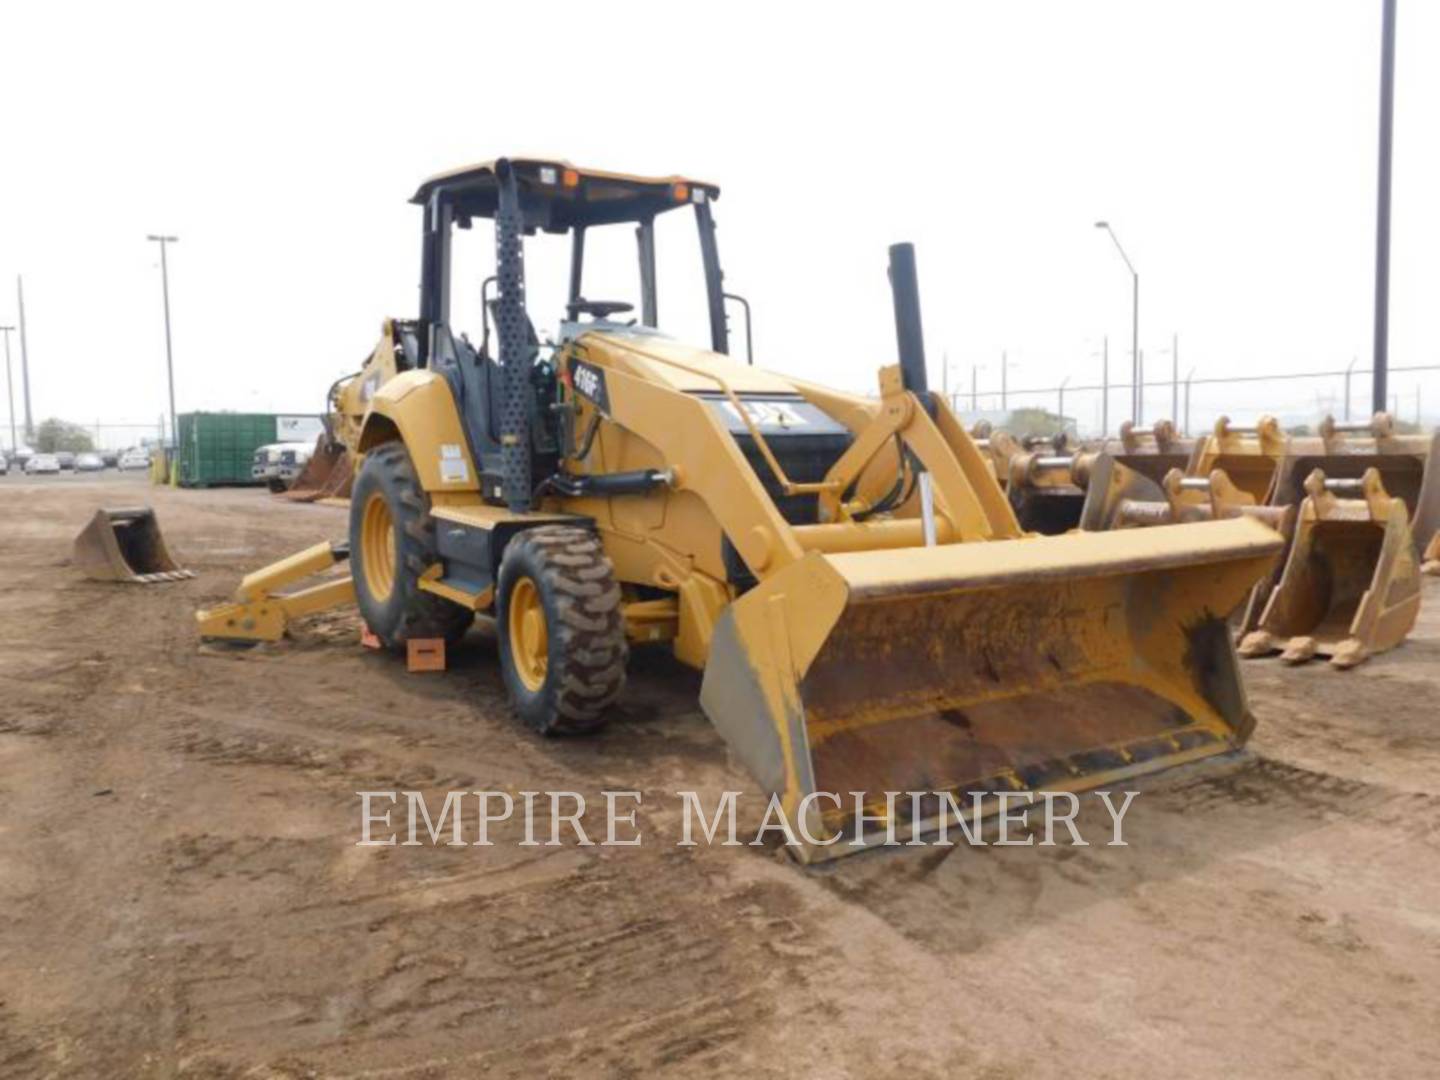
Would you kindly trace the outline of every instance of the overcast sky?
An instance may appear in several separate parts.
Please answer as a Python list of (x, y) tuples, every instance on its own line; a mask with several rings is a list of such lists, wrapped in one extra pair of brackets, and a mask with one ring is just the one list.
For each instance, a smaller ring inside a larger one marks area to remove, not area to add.
[[(760, 364), (863, 391), (895, 353), (884, 260), (892, 241), (916, 242), (933, 382), (949, 354), (951, 389), (998, 388), (1002, 350), (1015, 388), (1099, 382), (1101, 340), (1108, 334), (1113, 378), (1128, 366), (1130, 281), (1096, 218), (1110, 220), (1141, 274), (1141, 340), (1154, 379), (1169, 372), (1171, 334), (1179, 334), (1182, 376), (1335, 369), (1370, 356), (1380, 0), (1201, 0), (916, 4), (304, 4), (64, 5), (32, 1), (5, 5), (0, 63), (0, 323), (14, 321), (14, 275), (24, 273), (35, 418), (149, 422), (166, 407), (158, 256), (146, 233), (172, 231), (171, 284), (179, 409), (318, 411), (328, 382), (362, 362), (384, 316), (415, 313), (420, 211), (406, 200), (427, 174), (500, 154), (553, 154), (599, 168), (707, 177), (724, 189), (716, 210), (728, 286), (752, 300)], [(1440, 150), (1440, 4), (1400, 0), (1391, 364), (1440, 364)], [(1317, 411), (1340, 390), (1335, 379), (1196, 395), (1196, 414)], [(1395, 374), (1402, 415), (1413, 416), (1417, 375)], [(1098, 394), (1066, 401), (1086, 426), (1098, 420)], [(1427, 412), (1440, 415), (1440, 372), (1424, 375)], [(1169, 390), (1153, 391), (1148, 418), (1170, 413)]]

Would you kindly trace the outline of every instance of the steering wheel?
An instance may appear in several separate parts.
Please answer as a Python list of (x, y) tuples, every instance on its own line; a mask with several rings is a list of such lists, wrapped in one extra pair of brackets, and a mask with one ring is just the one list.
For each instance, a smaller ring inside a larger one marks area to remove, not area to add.
[(619, 301), (593, 300), (586, 300), (582, 298), (568, 303), (566, 310), (571, 320), (575, 319), (581, 314), (586, 314), (597, 320), (605, 319), (612, 315), (632, 311), (635, 307), (631, 303)]

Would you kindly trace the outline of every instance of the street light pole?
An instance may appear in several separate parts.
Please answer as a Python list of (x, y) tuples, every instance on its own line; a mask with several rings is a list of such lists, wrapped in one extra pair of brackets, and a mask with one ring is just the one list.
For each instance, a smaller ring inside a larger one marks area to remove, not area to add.
[(12, 452), (18, 451), (18, 444), (13, 389), (13, 381), (11, 363), (10, 340), (10, 333), (16, 328), (12, 326), (0, 326), (0, 333), (4, 333), (7, 383), (8, 411), (10, 426)]
[(1101, 433), (1102, 439), (1108, 436), (1108, 397), (1109, 393), (1108, 370), (1108, 335), (1103, 338), (1102, 345), (1102, 395), (1101, 418)]
[(1143, 390), (1141, 386), (1138, 336), (1139, 276), (1108, 222), (1103, 220), (1095, 222), (1095, 227), (1108, 233), (1132, 277), (1132, 399), (1131, 418), (1138, 424), (1143, 418)]
[(1391, 194), (1396, 0), (1383, 0), (1382, 44), (1377, 195), (1377, 214), (1375, 282), (1373, 387), (1372, 400), (1373, 412), (1382, 412), (1386, 404), (1388, 361), (1388, 320)]
[(173, 361), (168, 283), (167, 245), (179, 241), (175, 236), (147, 235), (147, 240), (158, 243), (160, 247), (162, 276), (162, 291), (164, 307), (170, 426), (170, 438), (173, 446), (178, 447), (178, 432), (176, 414), (173, 369)]

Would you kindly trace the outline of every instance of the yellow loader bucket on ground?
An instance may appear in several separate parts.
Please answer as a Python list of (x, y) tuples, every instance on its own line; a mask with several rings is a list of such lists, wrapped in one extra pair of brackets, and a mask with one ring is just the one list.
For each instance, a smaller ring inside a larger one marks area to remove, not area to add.
[(73, 542), (72, 560), (89, 578), (146, 584), (187, 579), (195, 576), (193, 571), (182, 568), (169, 552), (153, 511), (148, 508), (100, 509)]
[(856, 836), (856, 791), (867, 815), (885, 815), (889, 792), (925, 792), (916, 805), (906, 796), (894, 801), (895, 829), (901, 837), (935, 830), (948, 791), (966, 808), (971, 792), (1078, 791), (1238, 748), (1253, 728), (1225, 618), (1273, 561), (1282, 540), (1257, 521), (1242, 519), (1183, 526), (846, 554), (810, 553), (736, 600), (718, 622), (702, 687), (701, 704), (737, 756), (767, 790), (780, 794), (789, 821), (809, 828), (797, 851), (805, 861), (841, 856), (883, 838), (887, 827), (869, 822)]
[(1347, 668), (1401, 643), (1415, 624), (1420, 606), (1420, 567), (1412, 539), (1406, 502), (1387, 494), (1377, 470), (1372, 468), (1360, 479), (1329, 479), (1317, 469), (1305, 481), (1306, 491), (1284, 566), (1254, 629), (1240, 642), (1242, 656), (1261, 656), (1280, 650), (1285, 661), (1301, 662), (1318, 655), (1329, 656), (1332, 666)]

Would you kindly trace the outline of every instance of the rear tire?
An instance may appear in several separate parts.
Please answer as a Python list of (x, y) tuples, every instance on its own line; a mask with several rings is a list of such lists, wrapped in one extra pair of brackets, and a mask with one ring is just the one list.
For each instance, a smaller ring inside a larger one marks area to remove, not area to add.
[(498, 577), (497, 628), (503, 677), (515, 711), (530, 728), (542, 734), (581, 733), (598, 730), (608, 721), (607, 711), (624, 688), (628, 650), (621, 607), (621, 592), (610, 563), (594, 531), (570, 526), (545, 526), (523, 531), (507, 544)]
[(450, 645), (460, 640), (473, 622), (474, 612), (419, 588), (420, 575), (439, 560), (434, 519), (430, 516), (430, 501), (417, 478), (403, 443), (390, 442), (368, 451), (355, 481), (350, 504), (350, 543), (352, 570), (358, 608), (367, 626), (388, 648), (399, 651), (411, 638), (442, 638)]

